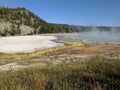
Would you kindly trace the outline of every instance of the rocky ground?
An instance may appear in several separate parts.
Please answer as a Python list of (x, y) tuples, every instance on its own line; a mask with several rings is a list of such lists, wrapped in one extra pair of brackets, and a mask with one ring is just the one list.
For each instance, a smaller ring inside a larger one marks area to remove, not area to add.
[(101, 43), (95, 43), (77, 42), (67, 42), (63, 44), (65, 45), (64, 46), (53, 48), (52, 48), (45, 50), (38, 51), (33, 53), (22, 54), (0, 54), (0, 71), (16, 70), (20, 70), (25, 68), (32, 67), (42, 68), (47, 67), (53, 65), (63, 65), (61, 64), (73, 65), (80, 61), (81, 62), (86, 62), (86, 60), (92, 57), (100, 56), (101, 58), (120, 59), (120, 44)]

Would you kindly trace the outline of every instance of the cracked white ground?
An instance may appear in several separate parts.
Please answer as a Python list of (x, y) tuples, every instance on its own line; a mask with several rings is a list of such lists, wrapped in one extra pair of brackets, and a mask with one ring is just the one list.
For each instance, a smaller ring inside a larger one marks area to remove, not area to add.
[(51, 36), (12, 36), (10, 37), (1, 37), (0, 40), (0, 53), (11, 53), (9, 54), (16, 53), (27, 53), (34, 52), (38, 50), (42, 50), (45, 49), (59, 46), (63, 46), (63, 43), (57, 43), (53, 41), (51, 41), (57, 39), (57, 37)]

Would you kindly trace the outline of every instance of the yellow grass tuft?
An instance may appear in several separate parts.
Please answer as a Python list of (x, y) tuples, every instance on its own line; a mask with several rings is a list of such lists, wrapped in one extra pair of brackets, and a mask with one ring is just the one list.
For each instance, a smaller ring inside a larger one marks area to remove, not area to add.
[(82, 42), (65, 42), (65, 44), (64, 42), (65, 46), (84, 46), (86, 44)]

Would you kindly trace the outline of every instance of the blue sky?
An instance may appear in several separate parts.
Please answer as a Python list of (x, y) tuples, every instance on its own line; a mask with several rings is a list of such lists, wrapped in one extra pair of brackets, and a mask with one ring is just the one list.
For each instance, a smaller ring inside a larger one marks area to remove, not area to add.
[(67, 24), (82, 25), (101, 25), (120, 26), (120, 0), (0, 0), (0, 4), (1, 6), (12, 7), (12, 8), (17, 7), (24, 7), (31, 11), (37, 15), (41, 18), (48, 22), (55, 23), (63, 23)]

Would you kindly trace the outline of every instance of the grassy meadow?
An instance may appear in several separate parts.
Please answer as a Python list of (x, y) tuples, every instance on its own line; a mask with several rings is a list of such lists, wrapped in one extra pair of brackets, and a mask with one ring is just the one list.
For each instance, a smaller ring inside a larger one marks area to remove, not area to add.
[[(27, 68), (15, 70), (10, 69), (6, 71), (0, 71), (0, 90), (120, 90), (120, 58), (118, 57), (117, 57), (120, 53), (118, 49), (116, 50), (111, 50), (114, 48), (119, 47), (119, 45), (108, 45), (110, 49), (106, 49), (107, 45), (106, 44), (95, 44), (89, 45), (84, 43), (78, 42), (73, 43), (71, 42), (67, 42), (64, 47), (53, 48), (36, 52), (35, 53), (23, 54), (0, 54), (0, 65), (5, 65), (7, 64), (16, 62), (18, 65), (27, 66)], [(83, 57), (80, 56), (85, 55), (87, 56)], [(98, 48), (99, 45), (102, 47)]]
[(1, 72), (0, 75), (0, 90), (119, 90), (120, 88), (120, 60), (116, 59), (107, 59), (97, 56), (85, 60), (79, 61), (74, 62), (74, 65), (69, 65), (63, 64), (55, 66), (50, 66), (43, 68), (28, 68), (23, 70), (17, 71), (13, 71)]

